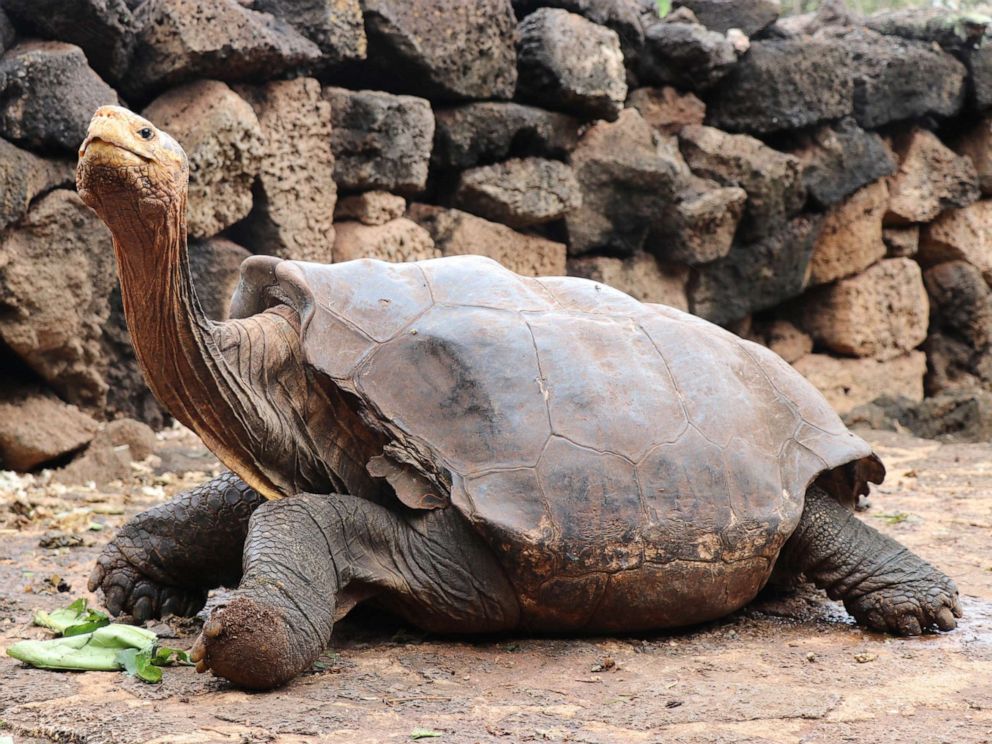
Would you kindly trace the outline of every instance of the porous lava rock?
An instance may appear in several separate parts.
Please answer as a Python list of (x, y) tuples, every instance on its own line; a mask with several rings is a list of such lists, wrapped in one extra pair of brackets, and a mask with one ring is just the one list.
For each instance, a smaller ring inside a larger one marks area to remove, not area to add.
[(453, 206), (493, 221), (504, 223), (512, 227), (525, 227), (557, 220), (580, 206), (582, 201), (579, 186), (570, 167), (558, 161), (540, 158), (510, 159), (497, 164), (469, 169), (462, 173), (452, 199)]
[(686, 291), (689, 275), (689, 268), (676, 264), (664, 264), (659, 262), (655, 256), (645, 253), (639, 253), (625, 259), (603, 256), (591, 256), (570, 259), (568, 263), (569, 274), (600, 282), (620, 290), (643, 302), (667, 305), (684, 311), (688, 309), (688, 301)]
[(30, 205), (36, 198), (58, 186), (70, 186), (75, 182), (72, 164), (67, 160), (55, 160), (41, 158), (0, 138), (0, 231), (21, 219), (27, 212)]
[(685, 7), (691, 10), (700, 23), (712, 30), (725, 33), (734, 27), (750, 37), (766, 29), (777, 20), (781, 11), (781, 3), (776, 0), (675, 0), (672, 4), (673, 8)]
[(360, 0), (253, 0), (251, 7), (255, 10), (265, 12), (289, 24), (305, 37), (318, 46), (322, 55), (320, 66), (336, 65), (346, 61), (365, 59), (367, 51), (367, 43)]
[(372, 258), (394, 262), (416, 261), (439, 257), (440, 253), (436, 248), (430, 234), (416, 223), (403, 217), (375, 226), (369, 226), (356, 221), (337, 222), (334, 255), (334, 261), (345, 261), (363, 258)]
[(885, 180), (880, 180), (857, 191), (845, 201), (831, 209), (825, 216), (812, 256), (810, 281), (811, 285), (826, 283), (861, 272), (885, 256), (887, 251), (883, 238), (882, 222), (888, 203), (888, 188)]

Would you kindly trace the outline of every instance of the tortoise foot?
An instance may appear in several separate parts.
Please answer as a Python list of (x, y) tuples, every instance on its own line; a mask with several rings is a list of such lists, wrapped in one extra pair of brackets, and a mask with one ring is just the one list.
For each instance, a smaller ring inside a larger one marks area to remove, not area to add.
[(106, 609), (114, 616), (124, 613), (131, 614), (137, 623), (172, 615), (192, 617), (204, 606), (207, 596), (207, 588), (174, 586), (158, 580), (151, 575), (159, 572), (151, 565), (143, 565), (139, 554), (121, 543), (119, 538), (111, 542), (100, 555), (88, 581), (88, 588), (90, 592), (103, 591)]
[(928, 576), (890, 584), (858, 596), (845, 598), (844, 603), (848, 611), (860, 623), (874, 630), (905, 636), (916, 636), (933, 629), (948, 631), (954, 629), (963, 613), (958, 596), (958, 590), (952, 580), (927, 564), (930, 571)]
[(240, 687), (259, 690), (267, 690), (284, 684), (304, 670), (312, 663), (312, 659), (301, 656), (297, 637), (282, 611), (270, 602), (239, 593), (225, 605), (215, 609), (204, 626), (191, 651), (190, 657), (196, 664), (197, 671), (202, 673), (208, 670)]

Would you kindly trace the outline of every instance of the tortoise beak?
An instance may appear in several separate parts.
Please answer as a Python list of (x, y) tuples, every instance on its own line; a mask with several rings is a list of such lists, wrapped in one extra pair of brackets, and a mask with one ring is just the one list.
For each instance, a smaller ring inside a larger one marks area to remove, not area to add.
[(114, 106), (104, 106), (97, 110), (90, 123), (87, 136), (78, 150), (79, 160), (96, 165), (110, 165), (117, 166), (136, 165), (149, 161), (151, 156), (139, 151), (132, 129), (133, 114), (122, 108)]

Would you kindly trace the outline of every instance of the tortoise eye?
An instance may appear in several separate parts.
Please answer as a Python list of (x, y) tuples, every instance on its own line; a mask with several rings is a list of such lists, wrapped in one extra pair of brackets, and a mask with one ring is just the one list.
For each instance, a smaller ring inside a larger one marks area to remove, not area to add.
[(153, 135), (152, 129), (148, 128), (143, 128), (138, 131), (138, 135), (145, 140), (150, 140)]

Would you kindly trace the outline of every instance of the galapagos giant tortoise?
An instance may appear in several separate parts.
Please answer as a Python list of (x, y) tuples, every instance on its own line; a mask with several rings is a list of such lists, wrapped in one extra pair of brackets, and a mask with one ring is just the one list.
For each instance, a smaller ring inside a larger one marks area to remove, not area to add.
[(885, 473), (867, 443), (847, 431), (821, 395), (777, 355), (700, 319), (664, 306), (642, 303), (604, 285), (576, 278), (524, 278), (485, 258), (466, 256), (403, 264), (366, 260), (324, 265), (257, 256), (244, 263), (229, 322), (206, 320), (195, 298), (187, 266), (185, 214), (187, 163), (174, 139), (124, 108), (98, 109), (79, 154), (78, 191), (112, 230), (126, 314), (136, 352), (152, 390), (176, 418), (196, 431), (231, 472), (135, 518), (109, 543), (92, 575), (91, 590), (102, 589), (109, 611), (144, 618), (198, 612), (212, 586), (238, 587), (207, 621), (192, 653), (199, 665), (246, 687), (272, 688), (306, 669), (328, 644), (334, 622), (360, 601), (371, 601), (430, 631), (472, 633), (502, 631), (610, 632), (681, 626), (729, 614), (754, 598), (773, 573), (803, 573), (869, 627), (901, 634), (953, 628), (960, 612), (955, 585), (944, 574), (853, 516), (854, 501)]

